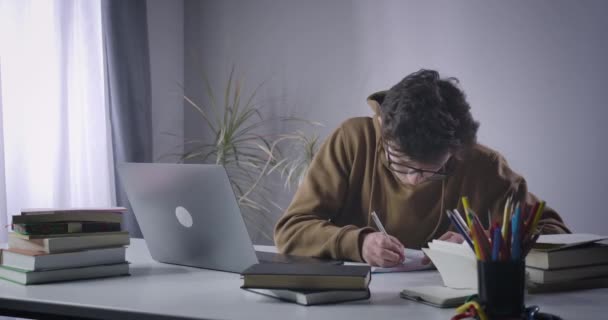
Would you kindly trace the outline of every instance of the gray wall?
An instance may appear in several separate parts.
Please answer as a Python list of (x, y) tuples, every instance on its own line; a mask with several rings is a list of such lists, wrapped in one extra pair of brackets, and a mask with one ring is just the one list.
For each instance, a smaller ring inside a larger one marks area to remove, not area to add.
[(184, 123), (183, 114), (183, 106), (180, 85), (184, 84), (184, 11), (183, 0), (147, 0), (147, 14), (150, 55), (151, 90), (153, 139), (153, 154), (155, 159), (160, 162), (175, 162), (179, 158), (170, 154), (174, 153), (181, 153), (183, 140)]
[[(608, 10), (608, 2), (555, 0), (531, 1), (358, 1), (336, 0), (332, 1), (266, 0), (248, 1), (228, 0), (204, 1), (186, 0), (184, 4), (185, 79), (187, 88), (196, 94), (202, 86), (198, 73), (201, 66), (218, 85), (224, 81), (231, 65), (235, 64), (251, 85), (267, 80), (258, 100), (268, 114), (293, 114), (323, 122), (328, 126), (320, 131), (323, 137), (346, 118), (371, 114), (364, 100), (371, 92), (389, 87), (407, 74), (422, 68), (435, 68), (445, 76), (457, 76), (468, 95), (475, 117), (481, 122), (480, 141), (502, 152), (515, 170), (527, 177), (531, 190), (560, 212), (575, 232), (607, 233), (608, 220), (603, 201), (608, 194), (608, 174), (604, 165), (607, 154), (604, 139), (608, 132), (603, 123), (608, 114), (603, 100), (608, 51), (608, 20), (603, 17)], [(200, 123), (185, 112), (185, 136), (201, 134)]]

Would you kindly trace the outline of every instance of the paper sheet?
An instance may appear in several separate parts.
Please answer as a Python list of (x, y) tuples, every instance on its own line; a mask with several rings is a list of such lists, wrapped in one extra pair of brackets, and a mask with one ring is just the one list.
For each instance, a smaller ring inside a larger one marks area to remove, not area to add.
[[(433, 263), (426, 264), (422, 264), (422, 260), (425, 254), (420, 250), (410, 249), (405, 249), (404, 252), (406, 258), (404, 262), (396, 266), (387, 268), (379, 267), (372, 267), (372, 273), (384, 273), (401, 272), (405, 272), (434, 269)], [(347, 262), (346, 265), (367, 265), (364, 263), (359, 263)]]

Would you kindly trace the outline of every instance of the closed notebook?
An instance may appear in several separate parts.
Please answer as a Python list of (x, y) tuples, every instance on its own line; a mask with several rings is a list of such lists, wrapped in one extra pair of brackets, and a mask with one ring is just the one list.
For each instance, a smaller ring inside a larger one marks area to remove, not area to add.
[(608, 245), (603, 242), (602, 243), (580, 246), (558, 250), (545, 251), (539, 250), (531, 250), (526, 259), (526, 266), (542, 269), (555, 269), (575, 267), (602, 264), (608, 264)]
[(347, 290), (356, 290), (367, 289), (371, 278), (371, 268), (368, 266), (352, 266), (317, 264), (256, 264), (243, 271), (242, 275), (244, 282), (242, 288), (248, 288), (318, 290), (324, 289)]
[(469, 289), (454, 289), (443, 286), (418, 286), (414, 287), (410, 287), (401, 291), (400, 296), (403, 298), (427, 304), (438, 307), (445, 308), (455, 307), (464, 303), (468, 297), (477, 293), (477, 290)]
[(251, 292), (286, 301), (295, 303), (306, 306), (312, 305), (336, 303), (359, 300), (369, 299), (370, 295), (370, 291), (368, 289), (360, 290), (298, 290), (276, 289), (244, 289)]
[(537, 283), (550, 283), (570, 281), (589, 278), (608, 276), (608, 264), (603, 265), (595, 265), (591, 266), (570, 268), (550, 270), (546, 270), (526, 267), (526, 271), (529, 281)]
[(0, 278), (1, 278), (24, 285), (33, 284), (38, 284), (63, 281), (98, 278), (123, 275), (129, 274), (129, 263), (122, 263), (120, 264), (91, 266), (87, 267), (73, 268), (53, 270), (37, 271), (29, 271), (6, 267), (7, 266), (0, 266)]
[(124, 263), (126, 247), (118, 247), (116, 248), (110, 248), (63, 253), (53, 254), (48, 254), (44, 252), (23, 250), (13, 248), (2, 250), (2, 265), (9, 267), (30, 271), (69, 268), (98, 265)]
[(99, 248), (116, 247), (128, 245), (130, 240), (128, 232), (121, 232), (101, 235), (95, 234), (64, 237), (56, 237), (37, 239), (23, 239), (18, 235), (13, 232), (9, 233), (9, 247), (19, 249), (34, 251), (42, 251), (48, 253), (54, 253), (75, 251)]

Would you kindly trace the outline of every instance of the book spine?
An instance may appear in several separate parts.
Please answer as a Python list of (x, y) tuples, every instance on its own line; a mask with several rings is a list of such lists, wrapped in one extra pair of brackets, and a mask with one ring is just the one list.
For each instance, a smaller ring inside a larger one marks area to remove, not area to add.
[(119, 231), (121, 230), (121, 223), (89, 222), (79, 222), (77, 223), (46, 223), (24, 224), (14, 224), (13, 229), (15, 232), (26, 235), (36, 235), (78, 233), (110, 232)]

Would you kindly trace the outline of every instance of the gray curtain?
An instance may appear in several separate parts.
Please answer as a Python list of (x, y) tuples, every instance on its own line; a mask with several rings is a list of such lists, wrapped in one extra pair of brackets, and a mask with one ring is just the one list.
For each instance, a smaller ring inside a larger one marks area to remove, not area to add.
[[(151, 88), (146, 4), (146, 0), (102, 0), (102, 20), (105, 49), (106, 79), (106, 86), (108, 90), (108, 96), (115, 166), (124, 162), (153, 162), (152, 141)], [(129, 211), (125, 217), (125, 229), (129, 231), (132, 237), (142, 237), (141, 232), (129, 206), (128, 201), (116, 171), (115, 173), (117, 205), (128, 207)]]

